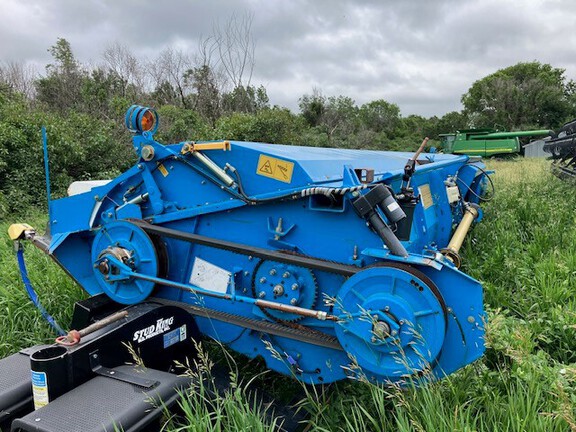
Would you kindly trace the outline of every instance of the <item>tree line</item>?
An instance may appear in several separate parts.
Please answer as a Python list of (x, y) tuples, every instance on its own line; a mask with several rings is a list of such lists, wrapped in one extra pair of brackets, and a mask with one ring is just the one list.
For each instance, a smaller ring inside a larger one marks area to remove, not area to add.
[(299, 97), (299, 111), (295, 113), (284, 107), (271, 105), (265, 87), (254, 84), (252, 79), (255, 62), (255, 44), (251, 35), (252, 16), (234, 16), (223, 26), (215, 26), (211, 35), (202, 39), (196, 52), (190, 54), (170, 46), (152, 59), (140, 59), (124, 45), (114, 43), (105, 48), (97, 65), (82, 64), (76, 57), (69, 41), (60, 37), (49, 49), (52, 59), (41, 75), (24, 63), (8, 62), (0, 63), (0, 216), (24, 208), (44, 205), (45, 199), (40, 132), (41, 124), (48, 129), (54, 192), (63, 195), (70, 181), (114, 176), (135, 161), (129, 137), (122, 124), (124, 112), (133, 103), (156, 107), (163, 123), (156, 137), (163, 142), (177, 142), (185, 140), (227, 139), (328, 147), (391, 150), (414, 150), (425, 135), (434, 138), (439, 134), (471, 127), (492, 127), (503, 130), (538, 128), (556, 128), (576, 116), (575, 83), (565, 77), (565, 70), (535, 61), (518, 64), (502, 69), (475, 82), (461, 98), (463, 110), (427, 118), (417, 115), (402, 115), (398, 105), (381, 99), (358, 105), (353, 98), (343, 95), (325, 95), (319, 88)]

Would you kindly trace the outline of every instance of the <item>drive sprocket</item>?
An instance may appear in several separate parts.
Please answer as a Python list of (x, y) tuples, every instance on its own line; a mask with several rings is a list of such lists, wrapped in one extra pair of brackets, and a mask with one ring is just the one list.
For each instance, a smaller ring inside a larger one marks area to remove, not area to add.
[[(316, 278), (313, 272), (309, 269), (288, 264), (267, 260), (262, 260), (256, 266), (253, 273), (252, 282), (252, 293), (255, 298), (270, 300), (288, 305), (310, 309), (314, 307), (316, 303), (318, 295), (318, 288)], [(302, 319), (302, 316), (293, 313), (263, 308), (261, 307), (262, 312), (268, 317), (276, 321), (296, 321)]]

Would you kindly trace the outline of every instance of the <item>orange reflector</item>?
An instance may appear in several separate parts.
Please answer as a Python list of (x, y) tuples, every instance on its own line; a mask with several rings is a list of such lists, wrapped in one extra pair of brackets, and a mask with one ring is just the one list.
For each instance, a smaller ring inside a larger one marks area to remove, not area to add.
[(152, 112), (148, 110), (143, 115), (141, 121), (141, 129), (144, 133), (144, 131), (149, 131), (153, 129), (155, 122), (155, 117), (153, 113)]

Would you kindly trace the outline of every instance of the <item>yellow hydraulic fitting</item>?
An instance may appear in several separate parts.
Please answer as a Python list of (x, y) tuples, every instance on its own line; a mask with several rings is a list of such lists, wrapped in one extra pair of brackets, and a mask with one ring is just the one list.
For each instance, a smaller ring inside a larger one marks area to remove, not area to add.
[(34, 228), (29, 225), (24, 223), (19, 223), (21, 224), (13, 224), (9, 227), (8, 232), (10, 239), (14, 241), (24, 239), (27, 231), (35, 231)]

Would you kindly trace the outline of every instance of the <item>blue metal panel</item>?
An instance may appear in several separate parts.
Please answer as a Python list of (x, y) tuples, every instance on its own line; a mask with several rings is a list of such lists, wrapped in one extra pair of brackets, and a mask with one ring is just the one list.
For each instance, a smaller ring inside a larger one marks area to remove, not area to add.
[[(311, 383), (330, 382), (345, 378), (350, 367), (349, 353), (357, 353), (360, 371), (379, 381), (400, 381), (404, 375), (391, 372), (394, 339), (387, 332), (405, 317), (419, 317), (428, 304), (433, 317), (416, 320), (436, 354), (429, 359), (432, 378), (454, 371), (483, 354), (482, 285), (455, 268), (440, 252), (449, 242), (453, 227), (463, 217), (465, 201), (476, 202), (486, 185), (482, 162), (471, 163), (467, 156), (421, 154), (408, 189), (404, 176), (405, 165), (412, 153), (349, 150), (233, 142), (219, 150), (201, 150), (203, 159), (190, 152), (190, 142), (165, 146), (155, 141), (149, 132), (135, 134), (134, 147), (137, 153), (149, 155), (111, 183), (86, 193), (52, 202), (52, 254), (91, 295), (104, 291), (121, 302), (139, 301), (146, 297), (149, 287), (139, 287), (138, 281), (169, 283), (156, 287), (154, 295), (264, 322), (290, 327), (296, 320), (298, 328), (338, 338), (344, 349), (331, 348), (255, 331), (214, 319), (197, 318), (202, 332), (251, 357), (262, 356), (270, 368)], [(279, 251), (352, 266), (354, 276), (282, 263), (203, 244), (191, 243), (169, 237), (144, 241), (139, 228), (125, 231), (126, 219), (136, 216), (157, 226), (268, 251)], [(411, 216), (396, 223), (379, 203), (372, 210), (407, 252), (407, 256), (397, 255), (356, 210), (356, 201), (380, 184), (395, 196), (393, 202)], [(338, 321), (293, 312), (267, 309), (259, 305), (260, 300), (330, 316)], [(373, 169), (374, 181), (369, 185), (363, 185), (353, 169)], [(449, 202), (447, 184), (458, 184), (463, 200)], [(410, 365), (418, 376), (425, 368), (412, 358)], [(136, 129), (141, 118), (131, 114), (126, 121)], [(445, 322), (445, 331), (432, 328), (435, 321)], [(348, 310), (355, 310), (357, 320), (347, 321)], [(361, 319), (366, 308), (373, 323)], [(116, 269), (107, 273), (103, 260)], [(378, 352), (382, 358), (370, 358), (370, 351)]]

